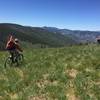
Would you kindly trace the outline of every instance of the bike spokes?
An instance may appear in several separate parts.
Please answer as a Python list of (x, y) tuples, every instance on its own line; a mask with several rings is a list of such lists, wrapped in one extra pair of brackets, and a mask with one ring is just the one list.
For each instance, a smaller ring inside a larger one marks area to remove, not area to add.
[(21, 64), (22, 63), (24, 58), (23, 55), (24, 54), (18, 54), (12, 57), (8, 57), (5, 62), (5, 67), (9, 67), (8, 66), (10, 67), (13, 66), (17, 66)]

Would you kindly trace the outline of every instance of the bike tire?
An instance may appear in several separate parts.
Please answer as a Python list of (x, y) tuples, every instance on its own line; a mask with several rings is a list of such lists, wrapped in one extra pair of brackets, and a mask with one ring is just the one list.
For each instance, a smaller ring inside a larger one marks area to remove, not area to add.
[(4, 64), (5, 68), (7, 67), (11, 67), (12, 63), (12, 61), (10, 57), (7, 57)]
[(19, 54), (17, 57), (17, 61), (16, 61), (18, 65), (22, 63), (24, 59), (24, 58), (23, 54)]

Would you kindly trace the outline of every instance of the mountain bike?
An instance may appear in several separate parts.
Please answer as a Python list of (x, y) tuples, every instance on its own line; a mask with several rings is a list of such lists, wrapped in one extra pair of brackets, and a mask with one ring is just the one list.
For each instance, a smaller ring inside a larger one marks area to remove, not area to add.
[(23, 62), (24, 58), (23, 54), (22, 53), (14, 52), (13, 57), (11, 55), (6, 58), (4, 65), (6, 67), (17, 66), (21, 64)]

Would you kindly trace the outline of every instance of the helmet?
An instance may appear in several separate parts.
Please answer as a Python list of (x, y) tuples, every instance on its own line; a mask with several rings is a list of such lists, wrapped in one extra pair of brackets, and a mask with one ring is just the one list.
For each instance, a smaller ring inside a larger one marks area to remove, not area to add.
[(15, 37), (15, 42), (19, 42), (20, 41), (16, 38)]

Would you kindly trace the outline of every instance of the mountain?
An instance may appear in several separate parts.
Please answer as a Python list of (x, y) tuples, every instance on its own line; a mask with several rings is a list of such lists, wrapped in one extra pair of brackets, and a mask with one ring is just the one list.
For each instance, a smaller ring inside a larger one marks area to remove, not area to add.
[(7, 39), (9, 35), (10, 34), (11, 34), (15, 37), (16, 37), (21, 40), (25, 47), (27, 47), (26, 45), (28, 45), (28, 47), (35, 46), (44, 47), (60, 47), (74, 44), (87, 43), (96, 42), (96, 37), (100, 36), (100, 32), (98, 31), (89, 31), (73, 30), (65, 29), (61, 29), (54, 27), (38, 27), (24, 26), (16, 24), (6, 23), (0, 23), (0, 49), (4, 49), (5, 47), (6, 41), (7, 43)]
[(18, 38), (22, 41), (30, 43), (34, 45), (35, 43), (35, 45), (38, 44), (45, 45), (49, 47), (59, 47), (68, 45), (73, 44), (77, 43), (76, 42), (74, 39), (69, 36), (65, 36), (59, 32), (55, 32), (57, 33), (49, 31), (40, 27), (36, 27), (24, 26), (16, 24), (2, 23), (0, 25), (0, 47), (1, 49), (4, 48), (7, 41), (7, 36), (8, 38), (9, 34), (12, 34), (13, 36)]
[(98, 31), (88, 31), (74, 30), (64, 29), (60, 29), (53, 27), (44, 27), (44, 29), (45, 29), (52, 32), (58, 32), (64, 35), (65, 36), (69, 36), (75, 40), (77, 40), (77, 42), (81, 43), (79, 42), (83, 43), (86, 42), (84, 43), (89, 42), (95, 42), (96, 41), (96, 37), (100, 36), (100, 32)]

